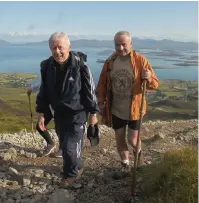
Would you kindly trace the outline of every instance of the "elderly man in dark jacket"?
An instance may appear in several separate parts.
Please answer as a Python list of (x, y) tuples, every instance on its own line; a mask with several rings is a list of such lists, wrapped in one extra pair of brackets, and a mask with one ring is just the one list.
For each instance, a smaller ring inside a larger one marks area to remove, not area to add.
[(85, 123), (87, 122), (89, 114), (89, 124), (93, 126), (97, 124), (98, 120), (95, 114), (99, 111), (95, 91), (95, 84), (90, 70), (85, 62), (86, 54), (71, 51), (70, 41), (68, 37), (65, 33), (61, 32), (52, 34), (49, 40), (49, 45), (52, 55), (50, 58), (41, 62), (41, 79), (42, 83), (38, 94), (36, 103), (37, 105), (36, 110), (38, 113), (38, 123), (41, 129), (44, 129), (44, 114), (45, 110), (50, 104), (54, 111), (54, 121), (59, 134), (63, 139), (62, 147), (63, 153), (63, 166), (64, 176), (61, 185), (65, 187), (72, 186), (75, 181), (80, 178), (83, 171), (83, 160), (81, 159), (81, 155), (83, 143), (83, 137), (85, 130)]

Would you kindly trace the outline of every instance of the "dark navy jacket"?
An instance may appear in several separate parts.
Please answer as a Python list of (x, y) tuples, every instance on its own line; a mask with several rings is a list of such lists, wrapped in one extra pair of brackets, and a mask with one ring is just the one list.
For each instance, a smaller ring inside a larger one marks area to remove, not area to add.
[(41, 62), (41, 83), (40, 90), (37, 96), (36, 103), (36, 111), (40, 113), (45, 113), (46, 109), (48, 109), (50, 104), (55, 112), (55, 116), (65, 119), (72, 122), (81, 123), (85, 123), (87, 120), (87, 116), (88, 112), (95, 113), (99, 110), (96, 97), (95, 90), (95, 86), (93, 78), (90, 70), (85, 61), (86, 57), (87, 56), (80, 52), (74, 52), (70, 51), (71, 61), (70, 65), (66, 68), (66, 72), (64, 80), (60, 97), (58, 97), (56, 90), (56, 68), (54, 62), (53, 57), (50, 58)]

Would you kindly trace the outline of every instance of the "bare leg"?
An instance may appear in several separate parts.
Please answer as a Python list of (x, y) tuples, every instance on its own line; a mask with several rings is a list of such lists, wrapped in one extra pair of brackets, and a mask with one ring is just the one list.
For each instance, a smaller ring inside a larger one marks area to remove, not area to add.
[(126, 128), (124, 128), (126, 127), (115, 130), (116, 143), (117, 149), (118, 152), (122, 161), (129, 160), (129, 154), (128, 147), (126, 141)]
[[(138, 134), (138, 130), (133, 130), (129, 128), (128, 129), (128, 141), (129, 143), (132, 147), (135, 152), (136, 150), (137, 138)], [(141, 140), (139, 140), (138, 151), (138, 153), (141, 149)]]

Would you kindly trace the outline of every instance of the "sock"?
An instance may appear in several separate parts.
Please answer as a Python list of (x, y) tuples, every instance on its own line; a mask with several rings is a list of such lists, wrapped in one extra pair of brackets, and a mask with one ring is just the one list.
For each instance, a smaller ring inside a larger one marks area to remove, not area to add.
[(129, 165), (129, 160), (128, 159), (126, 160), (122, 160), (122, 163)]

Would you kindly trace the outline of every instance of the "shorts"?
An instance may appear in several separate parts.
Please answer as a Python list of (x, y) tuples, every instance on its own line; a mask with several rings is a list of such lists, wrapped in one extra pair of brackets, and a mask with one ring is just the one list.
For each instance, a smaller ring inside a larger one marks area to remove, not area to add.
[(133, 130), (138, 130), (139, 126), (139, 120), (124, 120), (117, 117), (112, 114), (112, 121), (113, 129), (116, 130), (127, 126), (125, 125), (128, 125), (128, 129), (129, 128)]

